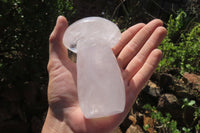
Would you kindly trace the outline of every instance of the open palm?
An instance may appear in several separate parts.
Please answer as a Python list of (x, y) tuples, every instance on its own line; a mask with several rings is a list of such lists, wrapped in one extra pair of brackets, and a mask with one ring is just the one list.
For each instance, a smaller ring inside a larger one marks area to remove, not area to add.
[(128, 113), (131, 107), (135, 101), (140, 91), (152, 74), (160, 60), (162, 55), (161, 51), (156, 48), (162, 41), (166, 34), (166, 30), (162, 26), (162, 21), (157, 19), (152, 21), (145, 25), (141, 23), (131, 27), (124, 32), (120, 41), (113, 49), (113, 52), (115, 55), (122, 72), (123, 77), (126, 90), (126, 104), (124, 112), (119, 114), (107, 117), (95, 119), (86, 119), (81, 111), (78, 101), (77, 89), (76, 84), (77, 80), (76, 75), (76, 64), (69, 59), (67, 50), (64, 46), (62, 40), (64, 32), (68, 26), (67, 21), (64, 17), (60, 16), (57, 20), (57, 23), (50, 37), (49, 42), (49, 61), (48, 65), (49, 77), (48, 94), (49, 108), (45, 123), (43, 127), (43, 132), (58, 132), (56, 133), (64, 132), (87, 133), (106, 133), (111, 131), (119, 125), (123, 120)]

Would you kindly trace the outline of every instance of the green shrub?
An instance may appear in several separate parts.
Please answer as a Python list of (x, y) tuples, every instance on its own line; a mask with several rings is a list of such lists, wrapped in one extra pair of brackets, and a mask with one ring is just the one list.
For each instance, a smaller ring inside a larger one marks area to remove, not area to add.
[(21, 89), (25, 88), (25, 84), (32, 82), (42, 85), (46, 83), (48, 79), (48, 75), (46, 69), (48, 58), (48, 40), (49, 36), (55, 25), (56, 20), (59, 15), (64, 15), (70, 18), (75, 12), (72, 0), (60, 0), (56, 1), (52, 0), (36, 0), (32, 1), (16, 0), (0, 0), (0, 36), (1, 36), (0, 41), (0, 89), (4, 88), (5, 89), (10, 88), (17, 89)]
[[(161, 112), (156, 109), (157, 108), (148, 104), (147, 104), (143, 106), (143, 109), (148, 110), (150, 113), (151, 118), (155, 119), (154, 120), (154, 124), (156, 129), (158, 130), (162, 130), (162, 132), (167, 133), (167, 132), (174, 133), (180, 133), (180, 132), (177, 127), (177, 122), (171, 119), (173, 117), (168, 113), (166, 113), (165, 117)], [(144, 130), (146, 129), (144, 125)]]
[[(180, 123), (178, 128), (177, 124), (179, 124), (172, 118), (171, 114), (167, 113), (164, 116), (160, 111), (159, 112), (155, 106), (151, 106), (150, 104), (145, 104), (143, 107), (143, 109), (147, 110), (149, 112), (150, 116), (150, 117), (154, 119), (154, 126), (157, 131), (167, 133), (181, 133), (181, 130), (185, 132), (186, 133), (191, 133), (189, 132), (194, 131), (198, 132), (200, 128), (198, 121), (200, 117), (200, 107), (197, 107), (196, 102), (197, 101), (192, 100), (188, 100), (187, 98), (183, 99), (182, 112), (182, 113), (179, 114), (183, 116), (183, 120), (181, 124)], [(186, 121), (185, 114), (186, 116), (186, 111), (187, 107), (192, 107), (193, 109), (194, 107), (193, 120), (188, 126), (188, 123)], [(142, 127), (144, 128), (145, 132), (149, 127), (150, 126), (146, 125)], [(183, 125), (181, 128), (180, 125)], [(180, 120), (179, 122), (181, 122)]]
[[(165, 71), (169, 69), (170, 68), (177, 68), (179, 69), (181, 74), (182, 74), (187, 71), (188, 72), (190, 72), (199, 73), (200, 71), (200, 23), (194, 22), (193, 21), (194, 25), (190, 28), (188, 28), (186, 23), (187, 19), (187, 15), (185, 12), (181, 11), (177, 16), (175, 19), (171, 14), (171, 16), (167, 24), (167, 28), (168, 32), (166, 37), (163, 41), (161, 46), (159, 47), (163, 52), (163, 58), (160, 63), (159, 66), (158, 70), (161, 71)], [(192, 29), (186, 32), (185, 32), (185, 28), (183, 27), (187, 27), (186, 29)]]

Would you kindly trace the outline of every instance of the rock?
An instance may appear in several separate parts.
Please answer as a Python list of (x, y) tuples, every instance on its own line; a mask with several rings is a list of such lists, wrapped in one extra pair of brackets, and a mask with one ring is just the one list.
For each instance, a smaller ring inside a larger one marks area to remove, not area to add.
[(174, 87), (174, 91), (177, 97), (180, 98), (185, 98), (186, 97), (190, 99), (194, 99), (196, 97), (192, 95), (191, 95), (189, 90), (187, 86), (182, 84), (176, 84)]
[(170, 74), (176, 77), (180, 77), (181, 76), (180, 71), (181, 70), (177, 68), (174, 68), (167, 70), (166, 73)]
[(199, 92), (200, 90), (200, 75), (192, 74), (191, 72), (191, 74), (186, 72), (186, 74), (185, 72), (183, 76), (188, 82), (188, 83), (192, 84), (192, 88), (194, 88), (198, 89)]
[(172, 75), (170, 74), (162, 73), (160, 76), (160, 86), (163, 90), (165, 93), (168, 89), (168, 92), (170, 90), (171, 92), (171, 86), (173, 86), (175, 82), (174, 83), (174, 79)]
[(144, 88), (143, 90), (150, 95), (156, 97), (160, 96), (160, 89), (156, 84), (149, 80), (147, 84)]
[[(171, 108), (172, 106), (177, 106), (178, 104), (178, 100), (175, 95), (171, 94), (164, 94), (162, 95), (161, 95), (160, 99), (159, 97), (158, 107), (167, 107)], [(171, 107), (169, 107), (170, 105)]]
[(155, 83), (158, 84), (160, 81), (160, 73), (158, 72), (154, 72), (151, 77), (150, 80)]
[(190, 106), (188, 107), (186, 107), (183, 112), (183, 120), (185, 125), (190, 125), (191, 127), (194, 120), (194, 116), (195, 108)]
[(128, 119), (132, 121), (132, 125), (136, 125), (137, 121), (136, 116), (129, 115)]
[(138, 106), (134, 106), (137, 107), (135, 108), (141, 110), (143, 106), (144, 105), (148, 103), (149, 104), (155, 106), (157, 105), (158, 99), (160, 97), (156, 97), (151, 95), (146, 92), (147, 91), (142, 90), (138, 97), (138, 99), (136, 103), (134, 104)]
[(144, 115), (144, 126), (147, 125), (149, 125), (149, 128), (146, 130), (150, 133), (154, 133), (155, 129), (154, 131), (154, 120), (150, 117)]
[(126, 133), (144, 133), (142, 129), (139, 125), (129, 125), (131, 126), (127, 129)]
[(195, 99), (198, 104), (200, 101), (200, 96), (199, 98), (200, 92), (200, 76), (195, 74), (191, 74), (186, 72), (176, 85), (174, 86), (174, 90), (176, 95), (181, 98), (185, 98), (186, 97), (190, 99)]
[(177, 120), (181, 120), (182, 122), (182, 110), (178, 100), (176, 96), (172, 94), (164, 94), (159, 98), (158, 105), (158, 110), (160, 110), (163, 114), (168, 113), (170, 113), (172, 115), (173, 119)]

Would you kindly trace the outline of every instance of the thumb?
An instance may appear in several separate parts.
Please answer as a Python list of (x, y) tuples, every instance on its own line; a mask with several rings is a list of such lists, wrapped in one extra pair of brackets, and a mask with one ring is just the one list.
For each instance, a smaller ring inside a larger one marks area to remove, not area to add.
[(52, 58), (64, 58), (68, 57), (67, 49), (63, 44), (63, 37), (64, 33), (68, 26), (68, 23), (65, 17), (61, 16), (60, 15), (57, 19), (56, 26), (55, 25), (54, 29), (49, 38), (49, 56), (50, 60)]

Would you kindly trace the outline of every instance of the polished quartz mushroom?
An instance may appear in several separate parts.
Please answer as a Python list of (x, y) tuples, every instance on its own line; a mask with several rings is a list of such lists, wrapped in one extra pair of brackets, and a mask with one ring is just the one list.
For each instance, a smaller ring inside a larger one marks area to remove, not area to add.
[(77, 81), (78, 97), (80, 106), (83, 113), (86, 118), (95, 118), (104, 117), (120, 113), (124, 111), (125, 103), (125, 90), (124, 83), (122, 79), (121, 72), (115, 57), (112, 51), (112, 47), (117, 44), (121, 37), (121, 33), (118, 27), (112, 22), (106, 19), (98, 17), (89, 17), (77, 21), (68, 27), (64, 34), (63, 42), (66, 47), (73, 52), (77, 53)]

